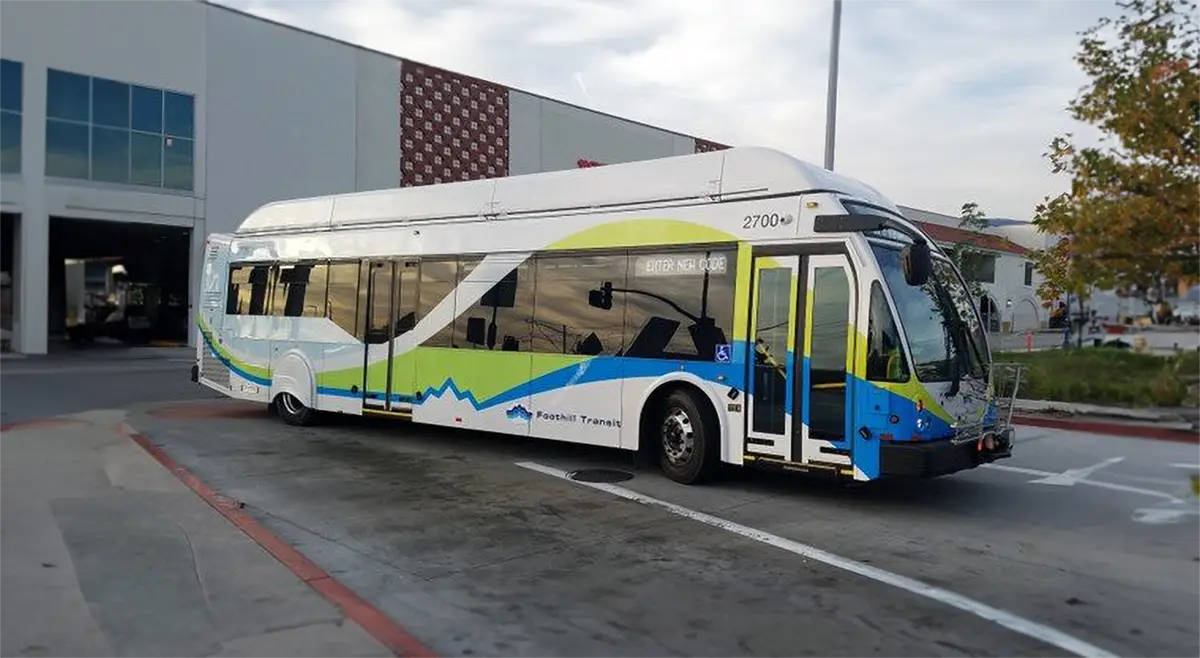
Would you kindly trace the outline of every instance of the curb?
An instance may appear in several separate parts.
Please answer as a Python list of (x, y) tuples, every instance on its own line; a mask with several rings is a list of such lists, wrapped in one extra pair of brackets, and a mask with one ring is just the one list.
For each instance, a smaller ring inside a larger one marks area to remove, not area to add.
[(1200, 431), (1173, 428), (1062, 418), (1014, 415), (1012, 420), (1014, 424), (1118, 436), (1131, 437), (1200, 445)]
[(183, 466), (176, 462), (148, 437), (126, 426), (128, 435), (153, 458), (220, 514), (269, 553), (274, 558), (363, 629), (397, 657), (433, 658), (437, 655), (379, 609), (359, 596), (320, 567), (242, 510), (243, 503), (220, 495)]

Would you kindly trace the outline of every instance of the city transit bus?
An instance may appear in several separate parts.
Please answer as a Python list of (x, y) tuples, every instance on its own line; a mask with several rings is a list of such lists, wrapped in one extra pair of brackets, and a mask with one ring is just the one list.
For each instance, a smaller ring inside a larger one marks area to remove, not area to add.
[(765, 148), (736, 148), (723, 151), (582, 169), (268, 203), (250, 214), (232, 235), (211, 235), (202, 269), (197, 360), (192, 378), (230, 397), (269, 404), (290, 425), (309, 425), (322, 413), (367, 414), (432, 424), (639, 451), (657, 460), (667, 476), (683, 484), (704, 481), (723, 463), (784, 468), (864, 481), (891, 476), (929, 477), (958, 471), (1012, 455), (1011, 403), (1016, 383), (1001, 391), (982, 324), (965, 282), (950, 261), (891, 202), (867, 185)]

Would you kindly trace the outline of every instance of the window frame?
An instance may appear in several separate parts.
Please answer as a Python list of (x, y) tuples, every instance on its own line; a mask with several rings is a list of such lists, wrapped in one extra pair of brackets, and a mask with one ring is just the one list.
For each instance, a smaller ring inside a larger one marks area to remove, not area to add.
[[(48, 156), (44, 173), (49, 179), (84, 180), (109, 185), (117, 185), (171, 192), (196, 193), (196, 94), (125, 81), (86, 75), (62, 69), (50, 68), (47, 72), (47, 113), (45, 127), (48, 141), (53, 126), (81, 126), (86, 128), (86, 173), (68, 168), (51, 171), (52, 161)], [(97, 177), (97, 131), (121, 132), (124, 143), (124, 177)], [(110, 117), (103, 121), (98, 120), (97, 82), (102, 87), (121, 87), (125, 93), (123, 109), (126, 115), (123, 121)], [(86, 111), (81, 113), (53, 107), (63, 104), (61, 87), (55, 87), (57, 78), (73, 81), (86, 80)], [(146, 92), (158, 95), (158, 131), (148, 131), (144, 103)], [(167, 125), (167, 97), (181, 104), (179, 110), (188, 114), (183, 128), (177, 130)], [(157, 141), (156, 156), (157, 174), (152, 176), (150, 168), (137, 165), (150, 163), (150, 158), (134, 157), (148, 146), (148, 138)], [(135, 142), (140, 142), (139, 148), (135, 150)]]
[[(24, 116), (23, 112), (24, 88), (24, 62), (0, 57), (0, 69), (3, 69), (3, 78), (7, 81), (11, 81), (14, 97), (4, 98), (0, 97), (0, 174), (20, 174), (23, 168), (23, 138)], [(3, 147), (9, 147), (15, 155), (12, 167), (4, 167)], [(15, 139), (10, 143), (3, 140), (4, 124), (14, 128)], [(3, 105), (5, 100), (10, 101), (10, 106)]]

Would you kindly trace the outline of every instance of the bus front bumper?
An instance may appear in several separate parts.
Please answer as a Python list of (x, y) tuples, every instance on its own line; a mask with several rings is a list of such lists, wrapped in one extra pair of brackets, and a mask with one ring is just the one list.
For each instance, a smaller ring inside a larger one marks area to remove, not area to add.
[(977, 437), (949, 439), (935, 441), (906, 443), (880, 442), (880, 472), (883, 477), (932, 478), (974, 468), (981, 465), (1012, 456), (1013, 430), (1010, 426), (983, 433)]

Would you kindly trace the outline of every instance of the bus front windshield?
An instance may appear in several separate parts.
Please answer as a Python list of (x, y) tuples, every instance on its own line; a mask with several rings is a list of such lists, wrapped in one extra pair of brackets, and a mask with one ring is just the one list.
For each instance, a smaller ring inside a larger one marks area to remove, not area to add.
[(906, 282), (902, 269), (900, 248), (872, 242), (872, 248), (892, 296), (912, 354), (913, 366), (919, 380), (923, 382), (955, 382), (965, 376), (980, 378), (985, 376), (984, 367), (987, 360), (986, 343), (981, 324), (974, 310), (974, 301), (949, 262), (942, 258), (934, 256), (931, 275), (925, 285), (913, 286)]

